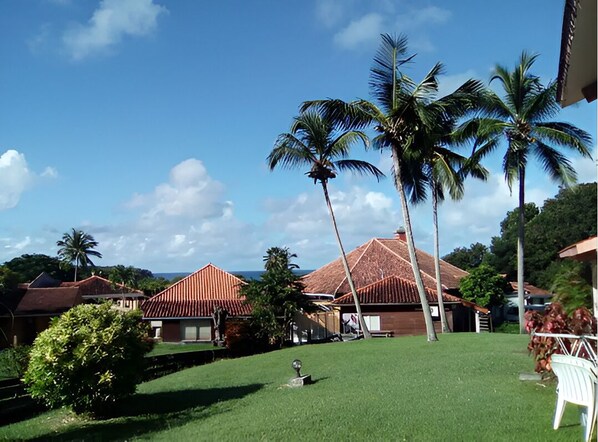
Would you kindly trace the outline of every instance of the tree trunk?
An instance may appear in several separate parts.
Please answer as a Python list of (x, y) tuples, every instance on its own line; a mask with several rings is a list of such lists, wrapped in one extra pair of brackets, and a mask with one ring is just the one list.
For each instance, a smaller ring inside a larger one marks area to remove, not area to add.
[(399, 194), (404, 219), (406, 236), (408, 249), (414, 276), (418, 291), (425, 321), (427, 336), (427, 340), (430, 342), (438, 340), (434, 327), (430, 309), (422, 279), (416, 254), (412, 232), (408, 206), (403, 187), (400, 165), (398, 158), (393, 147), (392, 155), (395, 178), (395, 185)]
[(326, 202), (331, 218), (335, 235), (339, 248), (342, 262), (347, 280), (353, 297), (360, 326), (363, 333), (364, 339), (370, 339), (371, 335), (362, 315), (360, 303), (356, 291), (348, 264), (343, 246), (340, 237), (335, 217), (329, 196), (326, 181), (321, 181)]
[(77, 280), (78, 265), (78, 261), (76, 260), (75, 264), (74, 281), (75, 283)]
[(524, 208), (525, 200), (524, 196), (525, 174), (525, 169), (523, 166), (519, 166), (519, 204), (518, 229), (517, 252), (517, 273), (518, 311), (520, 330), (520, 334), (526, 334), (524, 317), (525, 313), (524, 296), (524, 239), (525, 233), (524, 229), (525, 225), (525, 217)]
[(451, 331), (448, 324), (444, 307), (440, 268), (439, 245), (438, 207), (438, 192), (434, 182), (432, 188), (433, 221), (434, 229), (434, 254), (435, 268), (436, 284), (438, 299), (438, 304), (441, 322), (441, 327), (442, 333), (450, 333)]

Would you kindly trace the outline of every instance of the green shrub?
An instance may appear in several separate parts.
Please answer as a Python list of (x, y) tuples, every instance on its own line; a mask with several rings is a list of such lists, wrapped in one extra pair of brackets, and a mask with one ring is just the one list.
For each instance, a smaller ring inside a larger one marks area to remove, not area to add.
[(0, 377), (9, 378), (21, 378), (27, 369), (31, 347), (27, 345), (22, 345), (20, 346), (8, 348), (0, 351)]
[(49, 407), (69, 407), (77, 413), (89, 413), (96, 416), (106, 416), (120, 400), (134, 393), (137, 385), (142, 379), (144, 364), (144, 355), (151, 350), (151, 341), (147, 338), (149, 325), (141, 321), (141, 312), (121, 312), (112, 308), (108, 302), (100, 305), (83, 304), (73, 308), (58, 318), (52, 320), (50, 327), (39, 335), (33, 345), (30, 362), (24, 378), (32, 397), (41, 399)]

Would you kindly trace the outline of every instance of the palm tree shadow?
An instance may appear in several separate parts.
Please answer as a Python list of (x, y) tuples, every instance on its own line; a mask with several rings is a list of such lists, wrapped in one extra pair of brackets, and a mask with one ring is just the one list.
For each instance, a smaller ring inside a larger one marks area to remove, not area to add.
[(225, 402), (232, 399), (238, 399), (256, 392), (262, 388), (265, 384), (249, 384), (241, 386), (209, 389), (207, 390), (197, 389), (163, 392), (148, 394), (136, 394), (122, 403), (115, 413), (115, 417), (110, 419), (94, 421), (81, 427), (66, 429), (62, 432), (44, 435), (32, 440), (41, 441), (50, 439), (57, 440), (124, 440), (167, 428), (172, 428), (228, 411), (227, 407), (209, 407), (214, 404)]

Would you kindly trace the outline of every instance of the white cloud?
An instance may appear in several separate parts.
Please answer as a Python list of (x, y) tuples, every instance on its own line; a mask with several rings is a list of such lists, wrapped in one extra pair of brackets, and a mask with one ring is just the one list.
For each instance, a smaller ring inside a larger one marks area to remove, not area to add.
[(58, 171), (53, 167), (49, 167), (49, 166), (44, 169), (45, 170), (41, 173), (41, 177), (54, 179), (58, 177)]
[[(571, 163), (576, 171), (578, 176), (578, 183), (595, 182), (597, 181), (598, 170), (595, 158), (578, 157), (572, 158)], [(596, 149), (594, 149), (594, 154), (595, 156)]]
[(34, 182), (35, 174), (29, 170), (24, 154), (20, 153), (15, 150), (8, 150), (0, 156), (0, 210), (9, 209), (15, 207), (18, 203), (21, 197), (22, 193), (26, 191)]
[(158, 185), (151, 194), (142, 195), (138, 194), (128, 203), (129, 207), (143, 209), (142, 219), (151, 226), (157, 218), (169, 217), (204, 218), (223, 215), (226, 208), (230, 203), (222, 201), (224, 186), (219, 182), (212, 179), (208, 174), (202, 162), (196, 159), (188, 159), (178, 164), (171, 170), (169, 182)]
[[(381, 33), (385, 32), (407, 34), (409, 35), (409, 49), (421, 52), (430, 52), (434, 50), (434, 46), (426, 35), (426, 27), (440, 25), (450, 20), (452, 14), (449, 10), (433, 6), (410, 10), (399, 14), (395, 12), (396, 4), (383, 1), (368, 3), (370, 11), (366, 13), (353, 12), (353, 19), (334, 35), (334, 42), (339, 46), (345, 49), (355, 49), (378, 41)], [(316, 10), (318, 18), (325, 24), (331, 27), (341, 22), (350, 12), (345, 8), (342, 15), (338, 13), (330, 13), (330, 20), (326, 21), (322, 13), (328, 9), (333, 11), (337, 4), (333, 2), (329, 3), (319, 3)]]
[(439, 78), (439, 85), (438, 96), (439, 98), (447, 95), (453, 92), (465, 82), (470, 79), (478, 79), (479, 77), (474, 70), (468, 70), (466, 72), (449, 75), (444, 75)]
[(63, 42), (70, 56), (75, 60), (80, 60), (93, 54), (103, 52), (115, 46), (126, 36), (144, 36), (153, 32), (157, 25), (157, 19), (160, 14), (168, 12), (166, 7), (153, 3), (153, 0), (102, 0), (99, 6), (94, 12), (87, 25), (75, 24), (63, 34)]
[(356, 20), (351, 21), (345, 28), (337, 33), (334, 37), (334, 42), (340, 46), (347, 49), (352, 49), (368, 42), (376, 41), (383, 29), (383, 16), (377, 13), (370, 13)]
[(316, 3), (316, 15), (317, 19), (327, 27), (331, 27), (337, 24), (341, 21), (345, 14), (345, 5), (342, 1), (336, 0), (321, 0)]

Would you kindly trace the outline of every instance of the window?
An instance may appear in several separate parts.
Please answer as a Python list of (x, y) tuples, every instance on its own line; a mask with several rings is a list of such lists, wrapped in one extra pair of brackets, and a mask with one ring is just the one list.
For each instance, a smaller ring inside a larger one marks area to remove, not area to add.
[(364, 316), (364, 321), (369, 330), (381, 330), (380, 325), (380, 316)]

